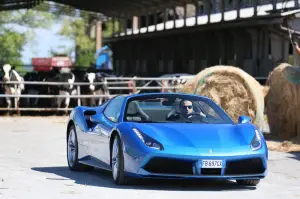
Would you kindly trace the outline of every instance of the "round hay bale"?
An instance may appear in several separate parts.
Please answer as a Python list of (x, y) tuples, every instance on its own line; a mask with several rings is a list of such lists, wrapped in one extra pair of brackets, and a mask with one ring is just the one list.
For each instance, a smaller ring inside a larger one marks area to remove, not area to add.
[(260, 129), (262, 129), (264, 124), (264, 99), (263, 90), (260, 84), (251, 76), (245, 72), (241, 69), (233, 66), (224, 66), (220, 65), (207, 68), (196, 75), (194, 82), (194, 93), (211, 98), (213, 100), (225, 110), (236, 123), (237, 123), (239, 115), (245, 115), (250, 117), (255, 125)]
[(300, 116), (299, 112), (300, 104), (300, 86), (297, 82), (297, 79), (300, 79), (300, 70), (286, 63), (282, 63), (273, 70), (270, 74), (268, 78), (267, 83), (269, 87), (269, 91), (266, 97), (266, 111), (269, 123), (271, 133), (280, 137), (284, 139), (288, 139), (293, 138), (297, 136), (299, 130), (300, 120), (299, 121)]
[(269, 90), (269, 86), (262, 86), (263, 97), (265, 98), (266, 97)]
[(190, 79), (186, 81), (186, 83), (179, 88), (179, 92), (189, 93), (193, 93), (195, 89), (194, 79)]

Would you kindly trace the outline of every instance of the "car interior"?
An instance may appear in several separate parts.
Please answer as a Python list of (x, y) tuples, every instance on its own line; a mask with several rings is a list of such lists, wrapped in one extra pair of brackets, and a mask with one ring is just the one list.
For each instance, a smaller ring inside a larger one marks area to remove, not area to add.
[[(162, 121), (171, 120), (172, 118), (180, 113), (179, 102), (182, 100), (176, 100), (176, 101), (169, 103), (171, 102), (165, 102), (167, 103), (161, 102), (163, 103), (157, 106), (150, 106), (152, 105), (147, 106), (143, 106), (143, 108), (142, 109), (138, 103), (139, 102), (133, 101), (129, 103), (126, 118), (127, 121)], [(196, 113), (197, 112), (201, 112), (199, 105), (196, 105), (194, 101), (193, 103), (193, 107)]]

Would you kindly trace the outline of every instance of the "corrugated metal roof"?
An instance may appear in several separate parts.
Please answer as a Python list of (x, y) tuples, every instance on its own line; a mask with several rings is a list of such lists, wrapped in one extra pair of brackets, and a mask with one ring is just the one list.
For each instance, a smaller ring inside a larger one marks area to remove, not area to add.
[[(110, 17), (114, 16), (127, 15), (140, 15), (144, 14), (146, 10), (155, 10), (169, 8), (170, 6), (170, 0), (125, 0), (127, 1), (121, 0), (103, 0), (93, 1), (71, 0), (55, 0), (51, 1), (45, 0), (44, 2), (54, 2), (58, 4), (53, 6), (59, 6), (59, 4), (64, 4), (71, 6), (75, 9), (81, 10), (85, 10), (90, 12), (101, 13), (105, 15)], [(0, 10), (12, 10), (28, 8), (32, 8), (37, 5), (44, 1), (40, 0), (0, 0)], [(171, 5), (184, 5), (183, 0), (173, 0)], [(192, 3), (192, 0), (185, 0), (184, 2), (188, 2)]]

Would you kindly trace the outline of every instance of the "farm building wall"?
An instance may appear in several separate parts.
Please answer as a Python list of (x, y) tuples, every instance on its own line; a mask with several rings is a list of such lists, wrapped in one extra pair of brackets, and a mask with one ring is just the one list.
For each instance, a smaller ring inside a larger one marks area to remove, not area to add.
[(165, 35), (150, 37), (132, 38), (116, 41), (112, 43), (112, 47), (114, 54), (114, 67), (117, 74), (126, 76), (132, 74), (143, 76), (157, 76), (168, 73), (189, 73), (194, 74), (207, 67), (220, 64), (237, 66), (243, 69), (251, 75), (255, 77), (266, 77), (271, 70), (275, 67), (277, 62), (281, 61), (288, 62), (290, 42), (282, 37), (267, 30), (267, 25), (260, 25), (253, 27), (238, 27), (215, 30), (187, 33), (183, 32), (179, 34)]

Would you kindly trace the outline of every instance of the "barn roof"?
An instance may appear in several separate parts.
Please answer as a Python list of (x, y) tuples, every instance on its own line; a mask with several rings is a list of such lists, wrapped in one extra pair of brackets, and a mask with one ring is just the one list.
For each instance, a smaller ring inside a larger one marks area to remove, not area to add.
[[(149, 10), (155, 10), (155, 11), (160, 8), (162, 8), (161, 9), (170, 7), (170, 0), (104, 0), (92, 1), (72, 0), (52, 0), (55, 2), (64, 4), (72, 6), (78, 9), (81, 9), (94, 12), (102, 13), (108, 16), (117, 16), (121, 14), (127, 14), (132, 15), (133, 13), (136, 14), (141, 14), (145, 13), (146, 9)], [(183, 5), (184, 3), (182, 2), (187, 2), (194, 3), (194, 1), (192, 0), (172, 0), (172, 5)]]
[(14, 10), (28, 8), (32, 8), (37, 5), (38, 5), (39, 1), (40, 0), (0, 0), (0, 9), (1, 11), (6, 10)]
[[(170, 7), (170, 0), (101, 0), (93, 1), (71, 0), (54, 0), (50, 1), (46, 0), (45, 1), (68, 5), (80, 10), (84, 10), (92, 12), (101, 13), (109, 17), (122, 15), (123, 14), (133, 15), (134, 14), (141, 14), (145, 13), (146, 9), (149, 10), (153, 10), (162, 9)], [(39, 4), (43, 2), (43, 0), (0, 0), (0, 10), (14, 10), (28, 8), (26, 9), (32, 8)], [(184, 5), (183, 1), (192, 3), (192, 0), (173, 0), (171, 5)]]

